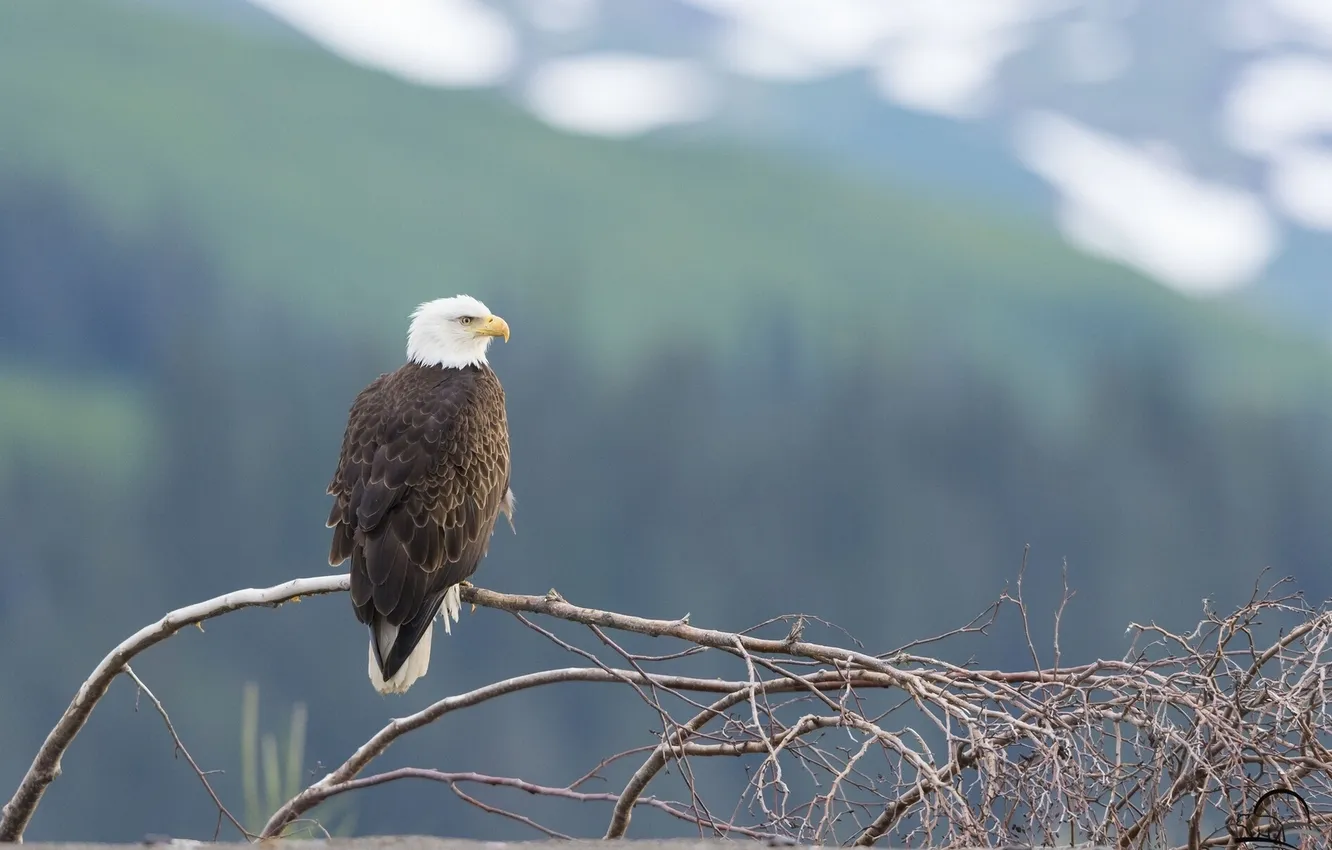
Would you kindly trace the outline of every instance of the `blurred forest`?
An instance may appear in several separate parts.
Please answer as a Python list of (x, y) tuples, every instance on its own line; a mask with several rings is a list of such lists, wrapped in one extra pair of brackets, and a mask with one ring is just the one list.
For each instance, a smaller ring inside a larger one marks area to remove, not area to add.
[[(875, 652), (964, 624), (1000, 592), (1032, 544), (1028, 592), (1052, 612), (1065, 559), (1076, 595), (1062, 641), (1066, 660), (1121, 654), (1129, 620), (1192, 624), (1206, 598), (1238, 602), (1266, 565), (1322, 600), (1332, 555), (1332, 361), (1321, 344), (1285, 336), (1224, 306), (1188, 301), (1128, 272), (1075, 254), (1030, 222), (734, 150), (703, 149), (685, 135), (617, 145), (557, 135), (486, 97), (411, 88), (286, 41), (244, 37), (144, 7), (14, 0), (0, 8), (0, 649), (0, 780), (7, 796), (80, 681), (114, 643), (168, 610), (227, 590), (327, 572), (326, 493), (350, 400), (372, 377), (401, 363), (407, 316), (421, 299), (469, 291), (511, 322), (513, 340), (491, 351), (509, 398), (518, 535), (501, 528), (476, 582), (499, 590), (541, 594), (553, 586), (574, 603), (735, 629), (784, 613), (810, 612), (846, 628)], [(137, 665), (203, 766), (227, 770), (216, 785), (238, 803), (242, 688), (260, 682), (262, 727), (282, 729), (294, 701), (309, 705), (308, 769), (318, 776), (386, 722), (447, 694), (548, 665), (574, 663), (507, 616), (479, 610), (435, 646), (430, 674), (402, 699), (380, 698), (365, 679), (365, 637), (343, 597), (230, 616), (155, 649)], [(214, 811), (153, 715), (119, 682), (70, 752), (27, 837), (135, 841), (150, 833), (209, 838)], [(394, 764), (496, 772), (562, 785), (620, 748), (653, 742), (654, 713), (631, 695), (572, 686), (505, 698), (481, 713), (455, 715), (387, 758)], [(420, 784), (357, 795), (356, 831), (513, 838), (531, 835)], [(547, 822), (578, 834), (601, 829), (606, 812), (562, 806)], [(1028, 665), (1026, 644), (1005, 638), (983, 646), (989, 663)], [(639, 814), (636, 833), (679, 833), (683, 826)]]

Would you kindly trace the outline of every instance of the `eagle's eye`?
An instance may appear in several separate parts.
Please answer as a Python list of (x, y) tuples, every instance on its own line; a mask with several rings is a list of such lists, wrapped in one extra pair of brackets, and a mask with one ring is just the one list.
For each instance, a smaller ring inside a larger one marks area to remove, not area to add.
[(459, 319), (461, 324), (465, 326), (471, 324), (474, 318), (469, 316), (464, 316)]

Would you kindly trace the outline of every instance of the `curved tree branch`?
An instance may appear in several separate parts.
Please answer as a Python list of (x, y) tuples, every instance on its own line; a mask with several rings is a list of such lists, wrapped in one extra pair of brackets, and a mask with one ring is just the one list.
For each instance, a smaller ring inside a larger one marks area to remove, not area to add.
[(687, 617), (679, 620), (662, 620), (645, 618), (574, 605), (553, 593), (546, 596), (529, 596), (505, 594), (476, 587), (463, 587), (462, 600), (479, 606), (512, 612), (540, 613), (560, 619), (592, 626), (598, 626), (655, 637), (672, 637), (698, 645), (723, 650), (735, 655), (738, 646), (751, 653), (774, 654), (805, 657), (833, 665), (858, 667), (896, 677), (903, 675), (899, 669), (886, 661), (861, 652), (794, 639), (766, 639), (720, 630), (699, 628), (689, 625)]
[[(352, 780), (328, 789), (328, 797), (347, 792), (405, 779), (423, 779), (443, 783), (455, 789), (458, 784), (468, 783), (515, 789), (537, 796), (555, 797), (581, 802), (616, 802), (618, 795), (607, 792), (581, 792), (572, 787), (555, 787), (539, 785), (519, 778), (487, 775), (474, 772), (449, 772), (420, 768), (400, 768), (380, 774)], [(666, 801), (650, 797), (637, 799), (636, 804), (653, 808), (680, 820), (703, 826), (709, 826), (698, 817)], [(741, 827), (733, 827), (728, 831), (756, 839), (771, 839), (772, 835)]]
[(269, 588), (239, 590), (170, 612), (157, 622), (138, 631), (105, 656), (79, 690), (59, 721), (46, 738), (12, 798), (0, 811), (0, 842), (21, 842), (24, 833), (47, 787), (60, 775), (62, 757), (86, 723), (93, 710), (112, 682), (138, 654), (187, 627), (244, 608), (259, 606), (273, 607), (303, 597), (348, 590), (349, 577), (344, 574), (292, 580)]
[[(727, 694), (728, 706), (747, 698), (750, 683), (746, 682), (664, 675), (646, 675), (636, 671), (575, 667), (547, 670), (518, 676), (440, 700), (415, 714), (393, 720), (360, 747), (339, 767), (301, 792), (272, 815), (260, 834), (261, 838), (277, 836), (287, 826), (330, 797), (352, 789), (348, 787), (364, 769), (402, 735), (430, 724), (446, 714), (477, 705), (500, 696), (550, 684), (569, 682), (629, 683), (641, 686), (652, 685), (686, 691)], [(776, 680), (766, 683), (768, 692), (789, 692), (813, 687), (826, 689), (845, 687), (845, 678), (823, 671), (804, 681)], [(886, 678), (861, 676), (857, 678), (864, 685), (887, 686)], [(633, 802), (616, 805), (625, 805), (632, 808)]]
[[(731, 708), (750, 699), (754, 692), (768, 693), (783, 690), (803, 689), (805, 684), (788, 680), (775, 680), (757, 685), (747, 681), (699, 713), (660, 744), (631, 778), (617, 800), (610, 823), (604, 836), (605, 839), (616, 839), (624, 837), (637, 801), (653, 778), (665, 767), (670, 757), (685, 746), (689, 738), (696, 734), (711, 721), (722, 716)], [(772, 747), (766, 737), (753, 751), (768, 752)], [(744, 750), (736, 750), (735, 754), (743, 754)]]

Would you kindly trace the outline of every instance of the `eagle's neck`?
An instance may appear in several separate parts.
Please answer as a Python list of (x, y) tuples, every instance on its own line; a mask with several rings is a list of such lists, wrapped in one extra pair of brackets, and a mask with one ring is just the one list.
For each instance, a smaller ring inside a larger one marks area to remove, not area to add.
[(424, 364), (411, 360), (398, 369), (398, 374), (408, 380), (423, 380), (428, 384), (432, 385), (441, 378), (447, 379), (456, 378), (468, 379), (491, 371), (489, 365), (484, 361), (477, 363), (470, 363), (458, 366), (435, 364)]
[(413, 327), (408, 341), (407, 352), (408, 360), (420, 366), (450, 368), (482, 367), (487, 365), (486, 349), (490, 341), (489, 336), (460, 340), (453, 336), (435, 333)]
[(464, 369), (470, 367), (479, 368), (489, 366), (484, 352), (471, 355), (455, 355), (441, 354), (434, 356), (419, 356), (409, 352), (409, 361), (417, 365), (425, 367), (436, 367), (448, 369)]

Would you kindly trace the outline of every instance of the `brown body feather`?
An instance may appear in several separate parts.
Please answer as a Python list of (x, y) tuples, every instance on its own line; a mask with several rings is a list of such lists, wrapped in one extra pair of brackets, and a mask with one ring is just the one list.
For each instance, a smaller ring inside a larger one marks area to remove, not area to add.
[[(486, 554), (499, 512), (508, 507), (510, 452), (503, 388), (489, 365), (448, 368), (408, 363), (394, 372), (382, 375), (358, 394), (351, 407), (337, 468), (327, 492), (335, 498), (327, 524), (333, 531), (329, 560), (334, 567), (351, 558), (350, 591), (357, 619), (369, 627), (375, 656), (384, 680), (392, 678), (422, 638), (451, 587), (471, 577)], [(399, 628), (389, 652), (382, 652), (376, 637), (382, 622)]]

